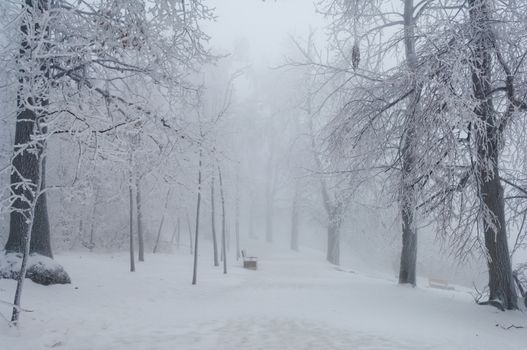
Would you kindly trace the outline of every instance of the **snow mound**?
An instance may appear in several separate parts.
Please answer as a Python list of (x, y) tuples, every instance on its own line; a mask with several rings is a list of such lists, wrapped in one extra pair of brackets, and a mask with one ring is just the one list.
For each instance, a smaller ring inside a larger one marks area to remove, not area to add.
[[(28, 267), (26, 277), (38, 284), (44, 285), (61, 284), (69, 284), (71, 281), (69, 276), (62, 266), (50, 258), (39, 254), (30, 254), (28, 262)], [(0, 252), (0, 277), (8, 279), (18, 279), (22, 261), (22, 253)]]

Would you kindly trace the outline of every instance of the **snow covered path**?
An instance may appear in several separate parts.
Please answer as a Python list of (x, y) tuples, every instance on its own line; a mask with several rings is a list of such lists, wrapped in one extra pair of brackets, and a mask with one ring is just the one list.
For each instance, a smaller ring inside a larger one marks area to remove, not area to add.
[[(208, 260), (200, 264), (198, 286), (191, 286), (191, 257), (181, 254), (148, 256), (146, 263), (139, 264), (137, 273), (127, 273), (127, 254), (107, 255), (66, 255), (57, 257), (72, 276), (73, 284), (69, 286), (42, 287), (28, 281), (23, 300), (24, 307), (35, 311), (23, 314), (21, 329), (12, 329), (0, 322), (0, 349), (46, 349), (53, 348), (73, 350), (142, 349), (184, 350), (189, 349), (318, 349), (525, 349), (527, 342), (527, 314), (519, 312), (502, 313), (490, 307), (477, 307), (467, 291), (442, 291), (423, 287), (414, 289), (398, 286), (389, 279), (336, 270), (315, 253), (291, 255), (260, 254), (259, 271), (247, 271), (233, 263), (227, 276), (223, 275), (220, 268), (211, 267)], [(0, 300), (11, 300), (15, 285), (14, 281), (0, 280)], [(9, 307), (1, 305), (0, 312), (5, 316), (9, 315)], [(504, 330), (500, 326), (507, 327), (513, 324), (526, 328)]]

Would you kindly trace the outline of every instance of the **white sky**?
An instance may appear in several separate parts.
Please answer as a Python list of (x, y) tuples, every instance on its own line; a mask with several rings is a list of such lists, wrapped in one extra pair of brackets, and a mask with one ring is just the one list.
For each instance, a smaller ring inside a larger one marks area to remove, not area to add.
[(210, 0), (210, 6), (216, 8), (217, 22), (207, 25), (206, 29), (211, 36), (211, 44), (213, 48), (220, 49), (224, 52), (233, 48), (235, 42), (245, 37), (250, 44), (250, 50), (253, 59), (276, 63), (285, 53), (285, 43), (290, 35), (297, 37), (306, 37), (310, 26), (318, 30), (323, 26), (323, 16), (317, 14), (312, 0), (268, 0), (264, 2), (260, 0)]

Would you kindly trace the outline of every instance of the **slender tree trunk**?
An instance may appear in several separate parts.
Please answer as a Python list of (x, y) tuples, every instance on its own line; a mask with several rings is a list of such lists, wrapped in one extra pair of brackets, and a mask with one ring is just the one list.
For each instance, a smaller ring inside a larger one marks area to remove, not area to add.
[(492, 85), (492, 70), (493, 34), (490, 15), (491, 8), (489, 0), (469, 0), (469, 10), (472, 29), (472, 80), (473, 92), (478, 104), (474, 110), (480, 121), (475, 128), (476, 140), (478, 183), (478, 190), (484, 215), (483, 223), (489, 278), (489, 302), (499, 302), (502, 308), (511, 310), (517, 308), (517, 294), (514, 284), (507, 237), (503, 190), (500, 180), (499, 169), (499, 147), (502, 137), (492, 99), (493, 90)]
[(237, 169), (236, 184), (236, 189), (235, 212), (235, 224), (236, 256), (237, 262), (240, 258), (240, 203), (240, 173), (239, 164)]
[(265, 224), (266, 234), (266, 240), (269, 244), (273, 242), (273, 202), (272, 179), (272, 156), (269, 156), (268, 161), (267, 168), (267, 177), (265, 190), (266, 192), (266, 214), (265, 218), (266, 218)]
[(181, 236), (180, 218), (178, 216), (177, 221), (177, 229), (176, 244), (178, 250), (180, 248)]
[(141, 191), (141, 181), (139, 177), (136, 177), (136, 197), (137, 223), (138, 245), (138, 261), (144, 262), (144, 244), (143, 223), (142, 200)]
[(251, 200), (249, 218), (249, 237), (253, 238), (253, 239), (255, 238), (254, 227), (254, 198), (251, 190)]
[[(327, 180), (323, 175), (319, 175), (320, 187), (323, 205), (327, 215), (328, 220), (327, 227), (327, 239), (326, 258), (328, 262), (336, 265), (340, 265), (340, 229), (344, 207), (344, 203), (340, 202), (336, 196), (330, 196)], [(312, 93), (309, 88), (307, 95), (306, 102), (306, 110), (311, 147), (316, 168), (319, 173), (322, 173), (324, 170), (320, 154), (318, 150), (317, 145), (313, 122), (312, 107)], [(308, 52), (310, 56), (313, 49), (312, 36), (310, 36), (308, 47)]]
[(90, 238), (89, 249), (92, 253), (95, 246), (94, 239), (94, 233), (96, 225), (95, 219), (96, 215), (96, 208), (98, 200), (99, 194), (99, 190), (97, 186), (96, 191), (96, 192), (95, 192), (93, 204), (90, 223)]
[(190, 252), (191, 255), (194, 254), (193, 244), (193, 240), (191, 224), (190, 217), (187, 209), (186, 214), (186, 215), (188, 230), (189, 234)]
[(222, 244), (223, 270), (224, 274), (227, 274), (227, 269), (226, 246), (226, 223), (225, 206), (225, 202), (223, 185), (221, 168), (218, 166), (219, 179), (220, 189), (220, 193), (222, 205)]
[(197, 274), (198, 254), (199, 222), (200, 214), (201, 194), (202, 172), (202, 150), (201, 148), (199, 153), (198, 182), (198, 189), (197, 198), (196, 213), (195, 230), (194, 259), (193, 276), (192, 283), (194, 286), (197, 282)]
[(165, 214), (163, 213), (158, 229), (157, 236), (156, 235), (156, 240), (153, 250), (154, 255), (157, 251), (159, 247), (160, 240), (165, 218)]
[(291, 226), (291, 232), (290, 249), (294, 251), (298, 251), (299, 224), (298, 201), (299, 193), (298, 184), (295, 184), (295, 190), (292, 207)]
[(417, 69), (417, 60), (415, 48), (415, 39), (414, 0), (405, 0), (404, 5), (404, 37), (406, 59), (409, 70), (414, 76), (412, 79), (413, 91), (409, 97), (409, 101), (406, 107), (405, 126), (405, 133), (403, 137), (403, 145), (401, 149), (402, 161), (401, 184), (402, 184), (401, 199), (402, 239), (402, 247), (399, 277), (399, 284), (407, 284), (416, 285), (417, 234), (417, 229), (414, 221), (415, 217), (416, 200), (412, 174), (415, 169), (415, 161), (414, 150), (417, 137), (415, 127), (416, 120), (415, 119), (420, 97), (420, 86), (417, 84), (415, 76)]
[[(340, 228), (342, 220), (343, 208), (344, 204), (335, 199), (332, 200), (330, 196), (326, 179), (321, 174), (319, 178), (322, 198), (324, 207), (328, 218), (327, 235), (327, 249), (326, 253), (327, 261), (338, 266), (340, 263)], [(316, 166), (319, 172), (323, 172), (322, 162), (317, 151), (315, 136), (314, 134), (312, 117), (310, 113), (311, 107), (310, 108), (311, 103), (309, 98), (308, 102), (309, 120), (308, 119), (309, 124), (312, 150)]]
[(216, 230), (215, 215), (216, 217), (215, 208), (215, 178), (213, 173), (211, 181), (211, 220), (212, 232), (213, 246), (213, 250), (214, 266), (219, 266), (218, 255), (218, 248)]
[(173, 245), (176, 238), (176, 236), (178, 232), (178, 227), (176, 227), (178, 226), (174, 227), (173, 233), (170, 241), (171, 243), (171, 245)]
[(162, 216), (158, 230), (156, 240), (153, 251), (154, 255), (157, 251), (159, 246), (162, 230), (164, 224), (165, 218), (166, 213), (168, 209), (168, 204), (170, 196), (171, 190), (167, 191), (167, 195), (165, 200), (165, 204)]
[[(21, 265), (17, 280), (17, 285), (13, 305), (14, 303), (11, 320), (12, 324), (16, 326), (18, 325), (21, 303), (21, 299), (23, 288), (28, 266), (28, 262), (30, 253), (31, 235), (30, 233), (33, 225), (36, 206), (38, 202), (38, 197), (41, 193), (41, 187), (37, 182), (35, 190), (36, 201), (34, 197), (30, 199), (30, 211), (25, 214), (29, 215), (27, 219), (28, 223), (28, 229), (25, 234), (23, 244), (23, 253)], [(42, 170), (42, 164), (43, 160), (41, 157), (38, 169), (39, 174)]]
[(133, 154), (131, 151), (130, 156), (130, 170), (129, 177), (130, 175), (129, 182), (129, 230), (130, 228), (129, 237), (129, 242), (130, 264), (130, 271), (133, 272), (135, 271), (135, 263), (134, 248), (133, 225), (133, 208), (134, 210), (133, 201), (133, 172), (132, 168), (133, 164)]

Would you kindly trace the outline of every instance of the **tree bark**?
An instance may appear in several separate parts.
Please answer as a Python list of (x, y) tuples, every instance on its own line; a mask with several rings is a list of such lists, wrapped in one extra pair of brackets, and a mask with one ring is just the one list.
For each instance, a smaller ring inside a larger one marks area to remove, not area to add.
[[(46, 127), (41, 125), (46, 119), (45, 111), (49, 103), (47, 92), (50, 76), (49, 59), (43, 58), (36, 62), (39, 67), (39, 72), (26, 72), (23, 67), (19, 72), (19, 89), (17, 93), (17, 104), (18, 110), (16, 118), (14, 153), (12, 165), (15, 170), (11, 172), (11, 192), (15, 198), (10, 215), (10, 221), (9, 236), (4, 249), (8, 252), (23, 252), (25, 236), (30, 228), (26, 219), (27, 213), (31, 209), (29, 204), (37, 185), (44, 191), (46, 162), (44, 153), (46, 148), (45, 140), (34, 141), (36, 134), (46, 134)], [(48, 27), (41, 28), (39, 21), (45, 11), (49, 11), (49, 0), (25, 0), (25, 18), (20, 28), (22, 38), (18, 59), (22, 67), (30, 66), (34, 63), (33, 51), (50, 36)], [(43, 192), (37, 199), (31, 231), (30, 252), (53, 258), (50, 240), (50, 229), (47, 205), (47, 194)], [(44, 86), (42, 91), (30, 91), (34, 96), (28, 96), (23, 91), (32, 86)], [(20, 185), (24, 179), (29, 181), (29, 185)], [(43, 43), (42, 47), (46, 47), (47, 43)]]
[(290, 249), (294, 251), (298, 251), (298, 243), (299, 227), (299, 223), (298, 202), (299, 192), (298, 185), (299, 184), (295, 183), (295, 190), (292, 207), (291, 226), (291, 232)]
[(483, 212), (483, 223), (489, 278), (489, 304), (498, 301), (505, 310), (517, 309), (517, 294), (514, 284), (507, 237), (503, 190), (500, 180), (499, 169), (499, 147), (502, 137), (492, 99), (492, 70), (493, 32), (491, 27), (490, 8), (490, 0), (469, 0), (469, 10), (473, 37), (472, 44), (472, 83), (474, 96), (477, 101), (475, 112), (480, 121), (475, 129), (476, 139), (478, 190)]
[(138, 261), (144, 262), (144, 244), (143, 223), (142, 200), (141, 191), (141, 179), (138, 177), (136, 177), (136, 196), (137, 224), (138, 246)]
[(254, 205), (255, 207), (254, 202), (253, 192), (251, 189), (250, 213), (249, 214), (249, 237), (253, 239), (255, 238), (254, 225), (254, 210), (255, 212)]
[[(169, 190), (166, 197), (165, 202), (164, 208), (162, 216), (158, 230), (156, 238), (156, 240), (153, 251), (154, 255), (157, 251), (159, 246), (162, 230), (164, 224), (166, 213), (168, 208), (168, 204), (170, 196), (171, 190)], [(173, 241), (173, 236), (172, 239)]]
[(95, 238), (95, 230), (96, 224), (95, 220), (96, 214), (96, 209), (99, 196), (99, 188), (97, 187), (95, 191), (94, 198), (91, 215), (90, 221), (90, 234), (89, 251), (92, 252), (95, 246), (94, 240)]
[(215, 208), (215, 179), (214, 175), (212, 175), (211, 184), (211, 224), (212, 230), (213, 248), (213, 252), (214, 266), (219, 266), (218, 255), (218, 248), (217, 239), (216, 228), (215, 215), (216, 217)]
[(226, 246), (226, 225), (225, 202), (224, 193), (221, 168), (218, 165), (219, 181), (220, 187), (220, 191), (222, 206), (222, 249), (223, 273), (227, 275), (227, 269)]
[(156, 241), (153, 250), (154, 255), (157, 251), (159, 247), (160, 240), (165, 218), (165, 214), (163, 213), (158, 229), (157, 235), (156, 237)]
[(135, 271), (135, 263), (134, 248), (133, 225), (133, 208), (134, 210), (133, 201), (133, 172), (132, 168), (133, 164), (133, 154), (134, 153), (130, 152), (130, 160), (129, 165), (130, 163), (129, 178), (129, 230), (130, 228), (129, 237), (129, 242), (130, 264), (130, 271), (133, 272)]
[(268, 157), (267, 172), (267, 177), (265, 190), (266, 192), (266, 212), (265, 219), (266, 240), (269, 244), (273, 242), (273, 200), (272, 177), (273, 179), (272, 172), (272, 164), (273, 166), (272, 159), (272, 155)]
[(177, 227), (176, 244), (178, 250), (180, 248), (181, 228), (180, 223), (180, 219), (178, 216), (177, 221)]
[(186, 216), (188, 229), (189, 235), (190, 252), (191, 256), (194, 252), (193, 247), (193, 241), (191, 223), (190, 218), (187, 210), (186, 212)]
[(340, 229), (342, 221), (341, 215), (335, 207), (331, 212), (328, 217), (327, 252), (327, 261), (333, 264), (338, 265), (340, 264)]
[(415, 75), (417, 70), (417, 60), (415, 48), (415, 33), (414, 4), (414, 0), (405, 0), (404, 5), (404, 39), (406, 59), (409, 71), (412, 76), (413, 91), (410, 95), (405, 114), (405, 128), (403, 138), (403, 145), (401, 149), (402, 164), (401, 181), (402, 186), (401, 197), (402, 241), (402, 247), (399, 276), (399, 284), (407, 284), (416, 285), (417, 232), (415, 221), (415, 216), (416, 200), (412, 174), (415, 169), (415, 160), (414, 151), (416, 140), (415, 119), (420, 97), (420, 88), (417, 83)]
[[(31, 237), (30, 233), (34, 222), (34, 218), (36, 207), (37, 202), (38, 204), (38, 197), (41, 193), (41, 188), (38, 184), (35, 192), (37, 197), (32, 199), (30, 206), (30, 211), (26, 214), (28, 214), (27, 221), (29, 226), (25, 234), (23, 242), (23, 253), (20, 272), (19, 272), (17, 280), (17, 285), (14, 298), (12, 315), (11, 320), (12, 324), (16, 326), (18, 325), (21, 303), (21, 298), (25, 279), (28, 268), (28, 263), (30, 252)], [(42, 163), (43, 159), (40, 160), (39, 167), (39, 172), (43, 171), (42, 170)]]
[(236, 189), (235, 212), (235, 234), (236, 256), (236, 260), (240, 260), (240, 221), (239, 223), (240, 217), (240, 181), (239, 166), (238, 164), (236, 179)]
[(202, 150), (201, 148), (199, 153), (198, 182), (198, 188), (197, 199), (196, 210), (195, 233), (194, 256), (193, 276), (192, 283), (194, 286), (197, 282), (197, 274), (198, 254), (199, 222), (200, 214), (201, 194), (202, 172)]

